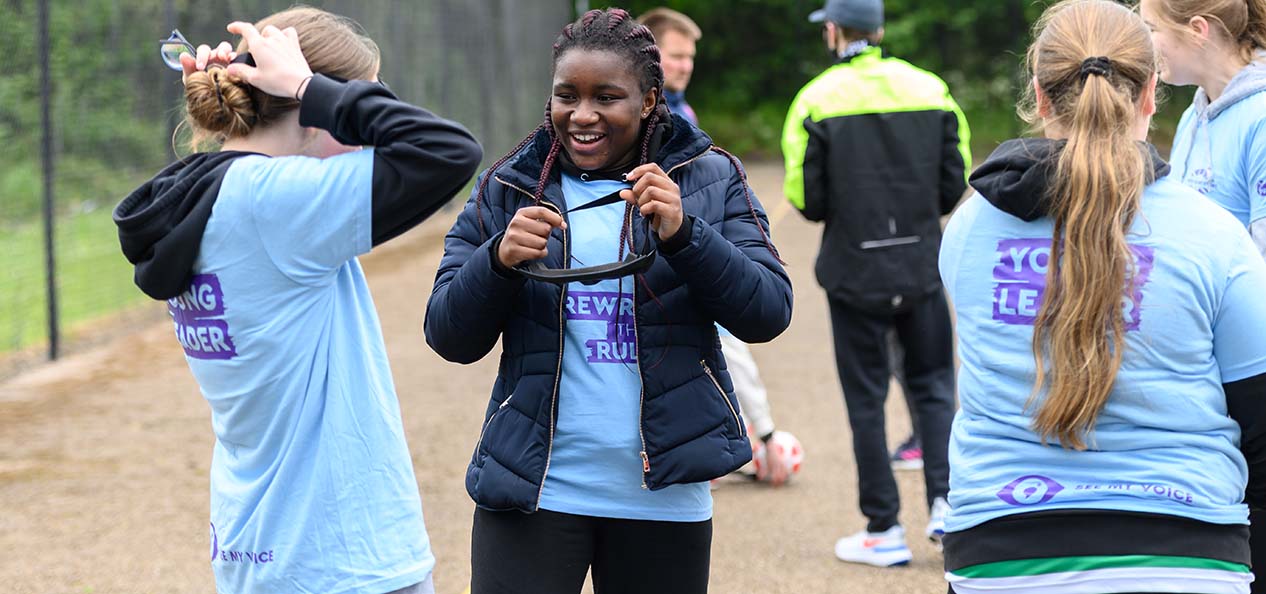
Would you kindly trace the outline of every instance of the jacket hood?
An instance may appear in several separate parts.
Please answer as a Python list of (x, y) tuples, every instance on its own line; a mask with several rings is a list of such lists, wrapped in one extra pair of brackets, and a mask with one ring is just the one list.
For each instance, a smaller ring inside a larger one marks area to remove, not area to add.
[[(1025, 221), (1032, 221), (1047, 215), (1049, 210), (1049, 188), (1057, 166), (1059, 155), (1065, 145), (1065, 141), (1042, 138), (1011, 139), (1001, 144), (970, 177), (969, 184), (995, 207)], [(1169, 171), (1169, 166), (1150, 143), (1139, 143), (1140, 150), (1144, 151), (1152, 166), (1148, 183), (1164, 177)]]
[(1266, 89), (1266, 51), (1260, 51), (1255, 54), (1254, 60), (1242, 69), (1233, 77), (1217, 100), (1210, 102), (1207, 93), (1202, 89), (1197, 90), (1193, 103), (1198, 113), (1203, 112), (1209, 120), (1214, 120), (1224, 111), (1242, 100)]
[(175, 297), (186, 289), (193, 265), (198, 255), (202, 237), (225, 173), (234, 159), (252, 153), (233, 151), (194, 154), (166, 167), (153, 178), (135, 190), (114, 209), (113, 218), (118, 229), (121, 248), (126, 258), (135, 266), (134, 281), (143, 292), (155, 299), (163, 300)]

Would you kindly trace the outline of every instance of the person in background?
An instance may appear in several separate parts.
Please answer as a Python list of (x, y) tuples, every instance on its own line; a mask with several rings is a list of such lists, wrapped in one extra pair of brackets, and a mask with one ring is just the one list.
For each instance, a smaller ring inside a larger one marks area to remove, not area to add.
[(940, 219), (961, 200), (970, 163), (968, 123), (941, 78), (888, 55), (879, 47), (884, 35), (883, 0), (830, 0), (809, 19), (823, 24), (823, 39), (838, 62), (810, 82), (796, 95), (786, 118), (782, 145), (786, 168), (784, 195), (808, 220), (826, 223), (815, 269), (829, 300), (837, 365), (852, 432), (861, 510), (868, 520), (865, 529), (836, 541), (835, 554), (840, 560), (884, 567), (909, 563), (911, 556), (898, 516), (900, 500), (887, 446), (884, 411), (892, 370), (886, 335), (894, 330), (904, 352), (903, 369), (920, 436), (929, 519), (924, 535), (936, 542), (943, 533), (949, 472), (946, 450), (955, 407), (953, 337), (948, 308), (935, 264), (941, 237)]
[(1198, 85), (1192, 105), (1184, 113), (1175, 134), (1170, 156), (1171, 175), (1226, 208), (1249, 230), (1259, 252), (1266, 258), (1266, 0), (1141, 0), (1138, 9), (1151, 30), (1156, 48), (1161, 53), (1160, 79), (1171, 85)]
[[(636, 19), (651, 31), (660, 50), (665, 80), (665, 98), (671, 112), (681, 116), (697, 126), (699, 122), (695, 110), (685, 101), (685, 92), (693, 73), (697, 41), (701, 39), (702, 32), (695, 22), (686, 15), (665, 7), (658, 7), (644, 13)], [(740, 403), (741, 415), (756, 437), (767, 445), (777, 428), (770, 410), (766, 388), (761, 379), (758, 367), (747, 344), (735, 338), (733, 334), (718, 325), (718, 332), (725, 362), (734, 384), (735, 393)], [(759, 480), (778, 486), (788, 480), (790, 471), (780, 456), (766, 456), (766, 464), (759, 467), (754, 476)]]
[(637, 18), (638, 22), (650, 29), (660, 50), (665, 81), (664, 96), (670, 111), (681, 116), (698, 126), (698, 119), (694, 110), (685, 100), (685, 93), (693, 73), (696, 54), (696, 44), (702, 37), (702, 31), (691, 18), (675, 10), (663, 6), (649, 10)]

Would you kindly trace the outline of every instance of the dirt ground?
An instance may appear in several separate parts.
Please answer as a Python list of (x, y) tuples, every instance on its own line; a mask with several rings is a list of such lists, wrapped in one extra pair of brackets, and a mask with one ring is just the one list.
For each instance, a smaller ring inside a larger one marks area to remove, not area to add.
[[(145, 324), (102, 347), (27, 372), (0, 384), (0, 592), (54, 594), (141, 593), (179, 594), (215, 592), (209, 563), (208, 476), (212, 444), (208, 409), (190, 375), (168, 323)], [(790, 485), (779, 489), (728, 478), (716, 492), (711, 591), (729, 593), (944, 593), (940, 556), (921, 537), (926, 520), (921, 473), (898, 472), (903, 504), (902, 517), (916, 559), (909, 567), (883, 570), (840, 563), (832, 555), (834, 539), (865, 527), (859, 511), (849, 431), (833, 361), (827, 304), (812, 275), (821, 230), (797, 216), (781, 197), (781, 170), (777, 164), (756, 164), (750, 167), (752, 182), (774, 221), (774, 238), (789, 268), (796, 290), (795, 317), (789, 330), (774, 343), (754, 346), (779, 427), (797, 434), (808, 455), (802, 471)], [(473, 505), (464, 490), (463, 477), (495, 371), (495, 355), (469, 367), (446, 363), (426, 347), (421, 331), (426, 299), (454, 210), (441, 214), (364, 261), (384, 329), (438, 568), (434, 571), (438, 594), (460, 594), (469, 578), (469, 537)], [(909, 432), (904, 402), (895, 392), (889, 402), (889, 441), (895, 444)]]

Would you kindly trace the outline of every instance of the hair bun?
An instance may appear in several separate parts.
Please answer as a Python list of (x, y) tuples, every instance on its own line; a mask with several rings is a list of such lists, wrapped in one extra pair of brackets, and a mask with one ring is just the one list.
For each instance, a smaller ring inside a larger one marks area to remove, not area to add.
[(245, 84), (235, 77), (229, 75), (226, 69), (217, 65), (189, 75), (185, 83), (185, 99), (190, 120), (198, 130), (224, 139), (243, 136), (250, 132), (257, 119), (255, 109)]

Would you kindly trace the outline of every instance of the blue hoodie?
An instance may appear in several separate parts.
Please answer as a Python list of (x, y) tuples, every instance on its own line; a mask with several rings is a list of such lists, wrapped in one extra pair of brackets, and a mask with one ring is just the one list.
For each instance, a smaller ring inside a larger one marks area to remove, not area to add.
[(1185, 112), (1179, 124), (1171, 152), (1172, 179), (1178, 180), (1204, 194), (1229, 211), (1249, 229), (1258, 250), (1266, 257), (1266, 92), (1266, 62), (1256, 61), (1243, 68), (1228, 84), (1222, 95), (1212, 103), (1203, 89), (1198, 90), (1192, 105)]

